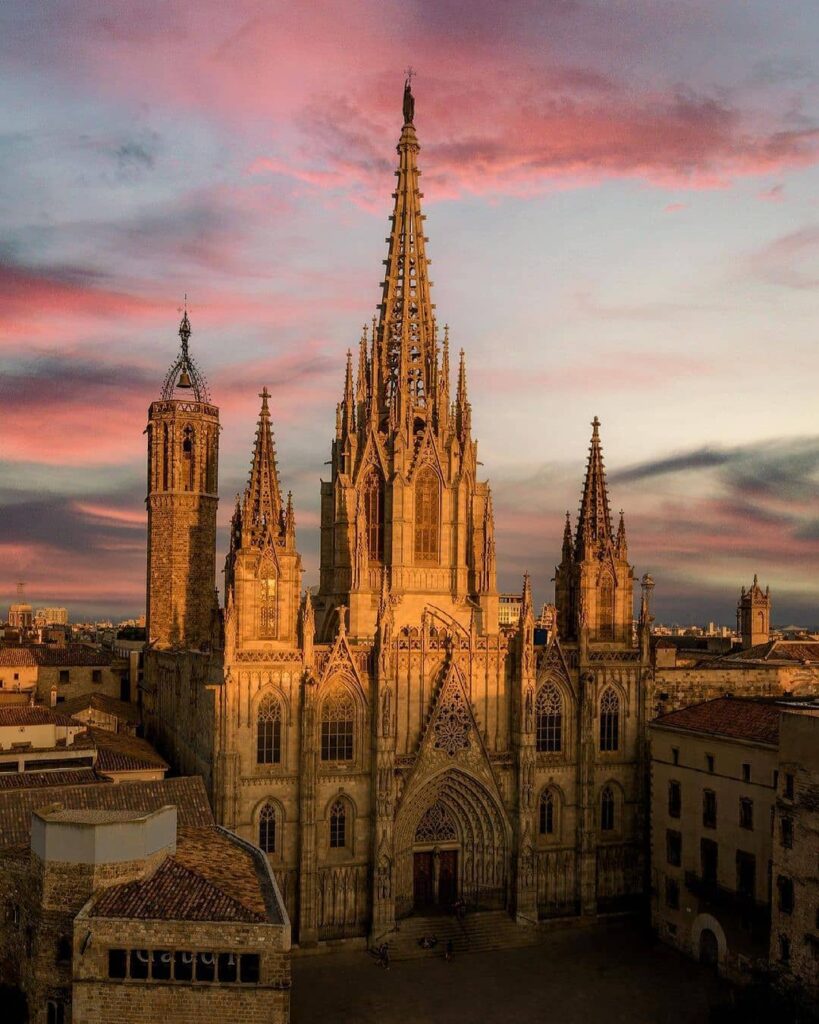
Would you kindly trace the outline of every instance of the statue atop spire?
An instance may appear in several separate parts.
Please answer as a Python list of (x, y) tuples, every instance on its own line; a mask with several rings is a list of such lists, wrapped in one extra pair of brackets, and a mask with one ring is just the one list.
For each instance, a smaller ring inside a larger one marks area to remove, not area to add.
[(403, 101), (403, 116), (405, 125), (412, 125), (414, 121), (415, 101), (411, 89), (411, 80), (415, 73), (411, 67), (407, 69), (404, 88)]

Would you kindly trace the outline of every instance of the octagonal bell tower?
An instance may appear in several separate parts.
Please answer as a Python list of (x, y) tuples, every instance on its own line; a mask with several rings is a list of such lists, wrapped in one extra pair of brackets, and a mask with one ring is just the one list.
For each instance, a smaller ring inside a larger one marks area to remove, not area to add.
[(180, 353), (165, 378), (160, 399), (150, 405), (148, 427), (148, 553), (146, 622), (148, 643), (157, 648), (207, 649), (211, 642), (216, 607), (215, 568), (219, 418), (218, 408), (211, 404), (206, 381), (189, 353), (190, 323), (186, 310), (179, 327)]

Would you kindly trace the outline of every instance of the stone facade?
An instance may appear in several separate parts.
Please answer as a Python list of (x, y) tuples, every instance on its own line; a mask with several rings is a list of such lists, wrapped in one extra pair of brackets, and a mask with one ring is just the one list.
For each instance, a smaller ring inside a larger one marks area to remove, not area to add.
[[(34, 813), (30, 849), (12, 849), (3, 854), (3, 889), (10, 911), (2, 933), (2, 980), (24, 992), (31, 1024), (86, 1024), (107, 1021), (237, 1020), (278, 1024), (289, 1020), (290, 926), (261, 850), (214, 826), (177, 828), (176, 808), (168, 805), (151, 811), (74, 809), (54, 804)], [(134, 787), (134, 804), (142, 791)]]
[[(649, 585), (645, 586), (637, 641), (633, 637), (632, 579), (623, 520), (612, 530), (598, 421), (595, 421), (576, 536), (568, 535), (560, 568), (560, 637), (536, 648), (530, 583), (524, 580), (519, 621), (511, 628), (499, 628), (492, 495), (479, 473), (463, 352), (451, 391), (449, 332), (439, 333), (430, 296), (412, 95), (407, 87), (380, 315), (361, 340), (357, 368), (349, 353), (331, 453), (330, 479), (321, 485), (321, 560), (319, 593), (302, 597), (293, 503), (283, 500), (265, 390), (254, 447), (250, 481), (233, 514), (221, 644), (183, 643), (197, 632), (177, 605), (176, 639), (151, 626), (142, 695), (148, 733), (178, 770), (202, 774), (218, 821), (266, 849), (301, 945), (359, 936), (383, 940), (401, 916), (461, 898), (474, 908), (505, 908), (524, 924), (540, 917), (589, 915), (630, 905), (644, 891)], [(173, 560), (178, 526), (149, 532), (149, 591), (154, 620), (176, 573), (195, 592), (193, 571)], [(215, 539), (202, 533), (194, 564), (209, 565)], [(149, 446), (149, 479), (162, 477), (155, 430)], [(172, 386), (162, 403), (181, 401)], [(213, 584), (201, 579), (203, 601)]]
[(784, 715), (780, 729), (780, 760), (773, 837), (773, 860), (772, 879), (773, 897), (770, 958), (780, 983), (787, 988), (800, 990), (815, 1005), (819, 1004), (819, 707), (810, 715)]

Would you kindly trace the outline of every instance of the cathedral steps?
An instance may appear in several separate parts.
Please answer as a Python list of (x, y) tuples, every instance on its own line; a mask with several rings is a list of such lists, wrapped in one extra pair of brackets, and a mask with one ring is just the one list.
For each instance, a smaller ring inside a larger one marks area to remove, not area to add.
[[(454, 954), (459, 954), (533, 945), (539, 938), (537, 930), (530, 926), (517, 925), (505, 911), (490, 911), (467, 914), (462, 923), (452, 916), (439, 915), (426, 917), (413, 916), (400, 921), (398, 930), (385, 936), (383, 940), (388, 942), (391, 960), (397, 961), (418, 958), (443, 957), (448, 939), (452, 941)], [(423, 949), (420, 944), (421, 938), (435, 936), (438, 940), (436, 946), (430, 950)]]

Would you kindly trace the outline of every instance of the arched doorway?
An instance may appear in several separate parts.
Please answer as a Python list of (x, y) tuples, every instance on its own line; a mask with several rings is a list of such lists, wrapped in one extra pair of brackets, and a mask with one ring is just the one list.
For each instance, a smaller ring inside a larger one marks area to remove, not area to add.
[(714, 932), (710, 928), (705, 928), (700, 932), (699, 947), (699, 960), (701, 964), (715, 968), (718, 964), (719, 952), (718, 941)]
[(501, 908), (506, 907), (508, 874), (509, 828), (502, 810), (482, 783), (461, 770), (448, 768), (420, 789), (401, 807), (396, 824), (396, 914), (403, 915), (414, 911), (423, 912), (433, 907), (446, 909), (460, 897), (473, 906)]

